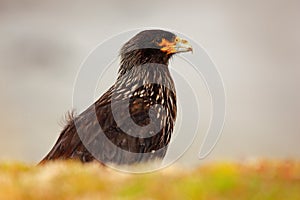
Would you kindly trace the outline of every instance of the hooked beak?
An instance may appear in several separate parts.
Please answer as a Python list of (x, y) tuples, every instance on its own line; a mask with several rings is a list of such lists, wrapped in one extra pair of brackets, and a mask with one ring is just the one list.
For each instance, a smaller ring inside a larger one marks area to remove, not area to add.
[(180, 37), (176, 37), (175, 40), (175, 47), (173, 48), (177, 51), (174, 53), (184, 52), (193, 51), (193, 49), (191, 45), (187, 40), (179, 38)]
[(189, 42), (187, 40), (176, 37), (173, 42), (169, 42), (168, 40), (164, 39), (163, 38), (162, 42), (158, 45), (162, 47), (160, 50), (167, 53), (167, 54), (171, 54), (183, 52), (193, 51), (193, 49)]

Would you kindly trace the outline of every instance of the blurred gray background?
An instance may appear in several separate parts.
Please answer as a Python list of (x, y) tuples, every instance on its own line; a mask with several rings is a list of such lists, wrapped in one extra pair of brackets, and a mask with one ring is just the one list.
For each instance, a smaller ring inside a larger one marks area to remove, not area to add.
[[(175, 30), (189, 36), (203, 46), (218, 67), (225, 83), (227, 98), (227, 116), (222, 137), (208, 159), (242, 159), (256, 157), (281, 158), (300, 158), (300, 97), (299, 93), (300, 65), (300, 1), (177, 1), (114, 1), (40, 1), (26, 0), (20, 1), (0, 0), (0, 124), (0, 159), (19, 160), (30, 162), (37, 162), (47, 153), (56, 140), (61, 129), (64, 114), (72, 108), (72, 92), (77, 72), (81, 64), (91, 50), (102, 41), (118, 33), (135, 28), (148, 27), (158, 27)], [(184, 163), (196, 162), (202, 138), (200, 136), (180, 161)], [(107, 87), (114, 82), (116, 71), (112, 71), (104, 81)], [(99, 97), (106, 89), (101, 87), (98, 92)], [(177, 64), (173, 63), (175, 69)]]

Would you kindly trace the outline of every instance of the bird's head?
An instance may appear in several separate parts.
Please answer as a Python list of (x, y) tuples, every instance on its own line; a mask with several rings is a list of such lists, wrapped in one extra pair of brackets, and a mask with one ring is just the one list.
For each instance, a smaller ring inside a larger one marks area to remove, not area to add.
[(141, 65), (147, 63), (156, 63), (163, 64), (167, 65), (169, 60), (171, 56), (177, 53), (184, 52), (192, 51), (192, 47), (187, 40), (182, 39), (170, 32), (162, 30), (146, 30), (139, 33), (132, 38), (126, 43), (122, 47), (120, 52), (121, 60), (121, 65), (126, 68), (128, 67), (131, 68), (137, 65)]

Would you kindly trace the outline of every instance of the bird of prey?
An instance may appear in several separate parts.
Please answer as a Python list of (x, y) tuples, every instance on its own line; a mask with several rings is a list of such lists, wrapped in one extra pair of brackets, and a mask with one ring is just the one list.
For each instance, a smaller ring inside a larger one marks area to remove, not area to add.
[(77, 159), (84, 163), (97, 160), (104, 164), (108, 163), (119, 164), (131, 164), (164, 158), (175, 125), (177, 109), (176, 104), (176, 95), (175, 86), (168, 67), (169, 59), (177, 53), (192, 51), (192, 48), (188, 41), (181, 38), (170, 32), (162, 30), (144, 30), (136, 35), (123, 45), (120, 51), (120, 65), (117, 78), (113, 86), (103, 94), (98, 100), (79, 115), (71, 117), (62, 131), (57, 141), (51, 150), (40, 163), (44, 163), (50, 160), (61, 159)]

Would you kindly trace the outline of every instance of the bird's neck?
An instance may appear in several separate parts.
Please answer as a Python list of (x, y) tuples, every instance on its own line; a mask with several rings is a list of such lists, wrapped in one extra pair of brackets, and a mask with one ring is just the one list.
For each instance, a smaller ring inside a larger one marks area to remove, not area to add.
[(115, 87), (123, 88), (125, 87), (129, 88), (135, 85), (156, 84), (158, 84), (166, 86), (166, 87), (175, 91), (175, 88), (174, 83), (169, 70), (168, 65), (166, 62), (153, 62), (150, 61), (146, 62), (135, 62), (135, 63), (131, 60), (127, 62), (127, 61), (122, 62), (121, 65)]
[[(159, 50), (155, 49), (148, 49), (146, 50), (136, 50), (128, 52), (122, 55), (121, 60), (121, 65), (119, 71), (119, 76), (123, 76), (125, 74), (133, 70), (139, 69), (142, 66), (147, 67), (147, 65), (151, 65), (156, 64), (165, 67), (168, 72), (168, 63), (171, 56), (172, 55), (167, 55), (160, 52)], [(154, 69), (150, 69), (148, 70), (152, 70)]]

